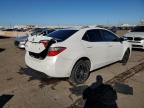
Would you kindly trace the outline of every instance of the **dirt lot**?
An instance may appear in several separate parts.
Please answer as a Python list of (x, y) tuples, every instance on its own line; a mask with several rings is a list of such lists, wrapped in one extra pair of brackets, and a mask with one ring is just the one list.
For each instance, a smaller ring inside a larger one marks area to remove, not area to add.
[(118, 98), (117, 103), (119, 108), (144, 108), (144, 79), (143, 81), (144, 75), (144, 52), (140, 50), (136, 50), (132, 52), (132, 55), (127, 65), (123, 67), (120, 63), (116, 63), (105, 67), (101, 69), (93, 71), (90, 76), (88, 80), (85, 84), (76, 87), (69, 83), (67, 79), (61, 79), (49, 78), (46, 76), (27, 67), (26, 66), (24, 60), (25, 50), (23, 50), (19, 49), (14, 46), (14, 39), (12, 38), (8, 38), (4, 39), (0, 39), (0, 98), (4, 97), (3, 101), (0, 101), (0, 107), (2, 106), (5, 108), (72, 108), (72, 104), (77, 106), (82, 106), (81, 100), (79, 101), (81, 98), (82, 92), (86, 86), (92, 84), (95, 80), (96, 75), (102, 75), (103, 78), (105, 82), (113, 85), (116, 82), (121, 84), (115, 85), (113, 86), (117, 89)]
[(0, 31), (0, 36), (7, 37), (14, 37), (26, 35), (27, 32), (22, 32), (10, 31)]

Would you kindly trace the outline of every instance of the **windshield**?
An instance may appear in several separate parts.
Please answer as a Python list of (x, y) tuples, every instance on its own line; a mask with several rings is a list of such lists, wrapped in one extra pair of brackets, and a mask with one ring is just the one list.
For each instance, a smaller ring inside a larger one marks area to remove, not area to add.
[(65, 40), (78, 31), (79, 30), (58, 30), (53, 32), (49, 34), (48, 35), (48, 36), (54, 38), (58, 40), (64, 41)]
[(136, 27), (131, 30), (131, 32), (144, 32), (144, 26), (138, 26)]

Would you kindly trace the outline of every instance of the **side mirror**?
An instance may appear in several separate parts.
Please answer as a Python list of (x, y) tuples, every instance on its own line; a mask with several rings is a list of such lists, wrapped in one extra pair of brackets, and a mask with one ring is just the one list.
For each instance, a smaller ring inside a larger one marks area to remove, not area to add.
[(125, 40), (124, 39), (123, 37), (120, 37), (119, 40), (121, 43)]

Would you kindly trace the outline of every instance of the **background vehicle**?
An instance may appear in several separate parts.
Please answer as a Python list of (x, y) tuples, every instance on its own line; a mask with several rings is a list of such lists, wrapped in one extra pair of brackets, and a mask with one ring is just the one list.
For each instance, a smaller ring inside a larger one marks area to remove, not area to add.
[[(41, 28), (36, 28), (38, 29), (33, 29), (31, 34), (30, 35), (31, 36), (37, 35), (35, 36), (43, 35), (44, 36), (54, 31), (53, 29)], [(24, 36), (16, 37), (15, 41), (15, 45), (19, 47), (20, 48), (25, 48), (25, 44), (27, 40), (29, 35), (28, 34), (25, 35), (27, 36)]]
[(25, 44), (27, 40), (28, 36), (28, 34), (25, 35), (27, 36), (24, 36), (16, 37), (15, 41), (15, 45), (20, 48), (25, 48)]
[(44, 28), (36, 28), (32, 30), (31, 36), (38, 35), (36, 36), (42, 35), (46, 35), (56, 30), (52, 29)]
[(138, 26), (134, 28), (129, 32), (130, 33), (125, 34), (125, 36), (128, 42), (130, 42), (132, 44), (132, 48), (135, 48), (144, 49), (144, 26)]
[(51, 33), (47, 36), (41, 36), (35, 37), (37, 36), (30, 37), (28, 38), (28, 42), (26, 44), (26, 50), (25, 61), (27, 65), (31, 68), (44, 73), (51, 77), (69, 77), (71, 82), (79, 84), (82, 83), (87, 80), (88, 76), (89, 78), (90, 71), (118, 61), (120, 61), (124, 64), (126, 64), (129, 58), (131, 51), (131, 46), (129, 42), (125, 41), (106, 29), (96, 28), (86, 28), (78, 30), (74, 29), (70, 29), (58, 30)]

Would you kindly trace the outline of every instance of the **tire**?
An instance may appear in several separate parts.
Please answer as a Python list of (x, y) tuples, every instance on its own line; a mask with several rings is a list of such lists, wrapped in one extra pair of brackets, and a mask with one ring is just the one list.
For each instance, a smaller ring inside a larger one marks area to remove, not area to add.
[(90, 73), (90, 61), (88, 60), (80, 60), (77, 62), (76, 63), (73, 68), (71, 74), (70, 78), (69, 78), (71, 83), (75, 85), (84, 83), (88, 78)]
[(122, 65), (126, 65), (128, 61), (130, 55), (130, 51), (127, 49), (121, 61)]

